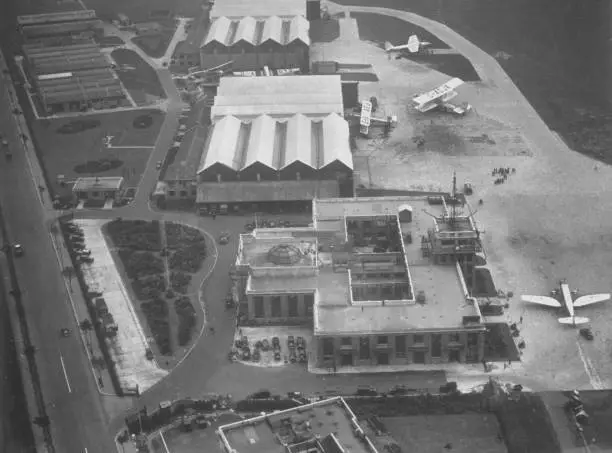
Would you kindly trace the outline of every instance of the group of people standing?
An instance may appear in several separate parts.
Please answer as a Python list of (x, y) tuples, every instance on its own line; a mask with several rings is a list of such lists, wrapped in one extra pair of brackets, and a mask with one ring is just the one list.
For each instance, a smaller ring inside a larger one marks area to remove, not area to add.
[(492, 176), (499, 176), (495, 179), (494, 183), (495, 185), (502, 184), (506, 181), (509, 175), (512, 174), (516, 173), (516, 169), (507, 167), (505, 168), (495, 168), (492, 172)]

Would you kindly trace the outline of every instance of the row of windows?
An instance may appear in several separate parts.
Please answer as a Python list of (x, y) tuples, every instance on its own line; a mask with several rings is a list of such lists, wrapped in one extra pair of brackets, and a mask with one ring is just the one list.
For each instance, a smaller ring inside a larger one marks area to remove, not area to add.
[[(182, 190), (178, 192), (180, 197), (185, 197), (189, 196), (189, 192), (185, 190)], [(169, 190), (168, 192), (168, 196), (170, 197), (174, 197), (175, 196), (177, 192), (173, 190)], [(195, 188), (191, 190), (191, 196), (195, 196), (196, 194), (196, 190)]]
[[(271, 314), (270, 316), (275, 318), (282, 317), (282, 311), (281, 296), (272, 296), (270, 299)], [(288, 303), (288, 317), (296, 317), (300, 316), (298, 306), (298, 295), (287, 295)], [(264, 296), (256, 296), (253, 298), (254, 306), (254, 318), (265, 318), (264, 300)], [(306, 294), (304, 297), (304, 302), (306, 306), (306, 316), (312, 315), (312, 308), (314, 300), (314, 296), (311, 294)]]
[[(370, 359), (371, 351), (371, 337), (359, 337), (359, 358), (365, 360)], [(441, 357), (442, 351), (442, 334), (431, 334), (431, 355), (435, 358)], [(397, 357), (405, 357), (407, 349), (407, 335), (399, 335), (395, 337), (395, 353)], [(323, 341), (323, 356), (331, 356), (334, 354), (334, 340), (326, 337)], [(425, 335), (421, 334), (416, 334), (412, 336), (414, 346), (425, 347)], [(389, 346), (389, 336), (376, 336), (376, 344), (379, 346)], [(451, 333), (449, 336), (449, 343), (460, 343), (460, 333)], [(343, 337), (341, 340), (341, 346), (353, 346), (353, 337)], [(473, 342), (475, 338), (468, 338)], [(475, 340), (477, 343), (477, 336)]]

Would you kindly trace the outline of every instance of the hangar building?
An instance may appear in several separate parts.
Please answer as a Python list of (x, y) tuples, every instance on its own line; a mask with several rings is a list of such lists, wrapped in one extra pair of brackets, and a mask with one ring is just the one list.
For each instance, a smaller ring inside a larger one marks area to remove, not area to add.
[[(228, 77), (222, 78), (211, 112), (212, 121), (197, 170), (197, 204), (203, 212), (250, 210), (258, 211), (268, 207), (280, 210), (310, 210), (312, 198), (324, 198), (353, 195), (353, 163), (349, 140), (349, 127), (343, 116), (342, 89), (339, 75), (320, 76)], [(201, 146), (201, 141), (195, 141), (193, 146)]]
[(94, 10), (78, 10), (72, 11), (55, 13), (31, 15), (18, 16), (17, 20), (20, 33), (27, 42), (51, 38), (76, 36), (87, 37), (91, 37), (102, 34), (102, 21), (97, 18)]
[(252, 71), (261, 70), (265, 66), (274, 69), (296, 68), (307, 72), (309, 68), (309, 53), (310, 39), (305, 0), (272, 0), (264, 2), (252, 2), (248, 0), (217, 0), (210, 11), (211, 24), (207, 34), (202, 42), (200, 50), (200, 62), (202, 69), (209, 69), (231, 61), (231, 70), (236, 71)]
[(102, 54), (98, 45), (92, 41), (76, 44), (60, 46), (46, 45), (42, 43), (32, 43), (23, 45), (24, 60), (24, 67), (37, 94), (44, 114), (51, 114), (72, 111), (82, 111), (88, 109), (96, 109), (111, 108), (129, 104), (122, 86), (112, 69), (109, 60)]

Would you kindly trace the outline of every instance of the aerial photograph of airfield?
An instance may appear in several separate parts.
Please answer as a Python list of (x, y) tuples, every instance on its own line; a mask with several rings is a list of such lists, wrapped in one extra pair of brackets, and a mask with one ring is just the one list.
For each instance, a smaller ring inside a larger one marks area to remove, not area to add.
[(573, 0), (512, 1), (326, 0), (44, 0), (9, 3), (0, 22), (0, 133), (0, 301), (4, 322), (0, 344), (0, 451), (10, 453), (178, 453), (485, 452), (534, 453), (612, 451), (612, 315), (610, 269), (612, 218), (612, 110), (610, 6)]

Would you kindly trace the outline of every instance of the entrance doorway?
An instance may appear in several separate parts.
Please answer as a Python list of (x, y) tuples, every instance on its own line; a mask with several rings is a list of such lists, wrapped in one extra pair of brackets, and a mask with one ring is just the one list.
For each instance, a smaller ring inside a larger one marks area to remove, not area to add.
[(387, 353), (378, 353), (377, 356), (377, 361), (378, 365), (389, 365), (389, 354)]
[(341, 355), (341, 366), (345, 367), (348, 366), (353, 366), (353, 354), (351, 353), (345, 353)]
[(456, 349), (451, 349), (453, 350), (449, 350), (449, 362), (460, 362), (460, 351)]

